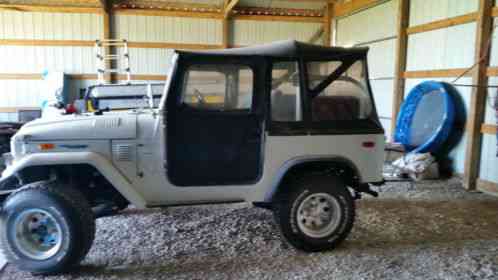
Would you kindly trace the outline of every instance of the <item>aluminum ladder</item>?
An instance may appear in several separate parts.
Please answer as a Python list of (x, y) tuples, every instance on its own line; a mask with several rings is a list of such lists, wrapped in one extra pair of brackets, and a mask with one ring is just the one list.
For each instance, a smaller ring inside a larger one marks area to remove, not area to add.
[(126, 78), (124, 83), (128, 84), (131, 83), (131, 79), (130, 60), (128, 42), (124, 39), (108, 39), (104, 40), (96, 40), (95, 45), (95, 50), (97, 61), (97, 68), (98, 84), (111, 84), (110, 79), (105, 79), (106, 74), (117, 74), (115, 75), (124, 74)]

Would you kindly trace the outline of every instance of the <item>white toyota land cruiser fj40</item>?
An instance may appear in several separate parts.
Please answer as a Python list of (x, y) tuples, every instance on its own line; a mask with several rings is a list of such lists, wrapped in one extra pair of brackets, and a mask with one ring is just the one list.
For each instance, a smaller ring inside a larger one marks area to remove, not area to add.
[(384, 133), (378, 118), (369, 82), (365, 48), (350, 49), (316, 46), (293, 41), (287, 41), (257, 47), (199, 52), (177, 51), (159, 106), (121, 111), (99, 110), (93, 113), (66, 115), (48, 119), (39, 119), (24, 125), (11, 141), (11, 153), (5, 155), (7, 166), (0, 180), (0, 196), (2, 200), (0, 241), (9, 261), (20, 269), (40, 274), (51, 274), (66, 271), (85, 257), (93, 242), (95, 231), (95, 216), (91, 209), (103, 202), (111, 202), (120, 210), (130, 203), (139, 208), (160, 207), (214, 203), (247, 202), (273, 211), (282, 234), (290, 244), (303, 251), (320, 251), (334, 248), (346, 238), (352, 227), (355, 215), (355, 200), (362, 193), (376, 194), (368, 185), (382, 182)]

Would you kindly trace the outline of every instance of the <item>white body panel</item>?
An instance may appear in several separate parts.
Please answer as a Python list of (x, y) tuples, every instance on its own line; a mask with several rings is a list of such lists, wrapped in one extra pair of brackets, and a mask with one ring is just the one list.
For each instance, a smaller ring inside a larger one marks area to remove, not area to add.
[[(41, 120), (25, 125), (13, 139), (14, 162), (3, 173), (4, 178), (28, 166), (40, 165), (73, 164), (87, 163), (98, 169), (116, 188), (121, 194), (138, 207), (181, 204), (191, 204), (212, 202), (239, 201), (257, 202), (269, 199), (276, 189), (280, 180), (288, 169), (294, 165), (308, 161), (320, 161), (328, 159), (339, 159), (352, 163), (358, 171), (361, 182), (377, 182), (381, 180), (384, 144), (384, 135), (315, 135), (293, 136), (264, 136), (264, 161), (262, 175), (258, 182), (252, 185), (176, 187), (167, 179), (167, 167), (164, 160), (166, 155), (163, 117), (161, 112), (153, 110), (145, 110), (141, 112), (110, 113), (102, 116), (78, 116), (62, 117), (56, 120)], [(54, 143), (56, 147), (48, 152), (39, 150), (38, 144), (47, 142)], [(364, 148), (362, 142), (375, 142), (375, 148)], [(120, 152), (120, 148), (126, 148), (125, 158)]]

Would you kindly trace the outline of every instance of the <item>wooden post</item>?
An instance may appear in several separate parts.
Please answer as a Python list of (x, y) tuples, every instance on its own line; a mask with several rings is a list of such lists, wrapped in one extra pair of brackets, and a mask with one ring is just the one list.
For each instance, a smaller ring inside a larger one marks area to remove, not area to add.
[(229, 21), (233, 8), (238, 4), (239, 0), (224, 0), (223, 8), (222, 13), (223, 13), (222, 22), (222, 47), (224, 48), (228, 48), (230, 44), (230, 38)]
[(229, 19), (227, 18), (222, 18), (222, 48), (227, 49), (225, 48), (229, 48), (229, 40), (230, 42), (229, 35)]
[[(111, 10), (112, 10), (109, 4), (106, 0), (102, 0), (101, 3), (102, 9), (103, 25), (102, 40), (107, 40), (112, 38), (111, 24)], [(115, 75), (110, 74), (106, 74), (104, 77), (106, 83), (110, 83), (114, 82), (115, 78)], [(105, 50), (105, 54), (110, 54), (111, 50), (111, 48), (106, 46)], [(110, 61), (106, 61), (106, 68), (108, 69), (112, 67), (111, 63)]]
[[(468, 190), (475, 190), (480, 166), (481, 146), (482, 137), (481, 132), (481, 126), (484, 120), (485, 109), (487, 94), (487, 89), (484, 87), (475, 87), (472, 92), (467, 123), (467, 141), (465, 162), (464, 171), (464, 187)], [(478, 63), (472, 75), (472, 84), (484, 86), (488, 84), (488, 78), (486, 74), (487, 68), (489, 64), (489, 53), (490, 41), (492, 30), (492, 11), (494, 0), (479, 0), (479, 9), (478, 14), (476, 35), (475, 60)]]
[(327, 3), (324, 10), (324, 15), (323, 28), (324, 32), (323, 43), (324, 46), (331, 46), (332, 44), (332, 28), (333, 8), (334, 8), (333, 3), (331, 3), (327, 2)]
[(395, 53), (395, 62), (394, 85), (392, 112), (391, 134), (394, 136), (397, 118), (400, 108), (404, 98), (405, 84), (405, 80), (402, 74), (406, 71), (407, 59), (408, 36), (406, 31), (409, 26), (410, 2), (409, 0), (399, 0), (397, 20), (397, 41)]

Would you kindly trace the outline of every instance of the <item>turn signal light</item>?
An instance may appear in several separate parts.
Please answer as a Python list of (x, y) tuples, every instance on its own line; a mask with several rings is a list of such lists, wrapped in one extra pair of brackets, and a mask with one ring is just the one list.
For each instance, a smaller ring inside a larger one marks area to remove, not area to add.
[(42, 150), (50, 150), (55, 148), (55, 145), (51, 143), (41, 143), (43, 144), (39, 144), (39, 149)]
[(368, 142), (363, 142), (362, 145), (364, 148), (374, 148), (375, 146), (375, 142), (371, 141), (366, 141)]

